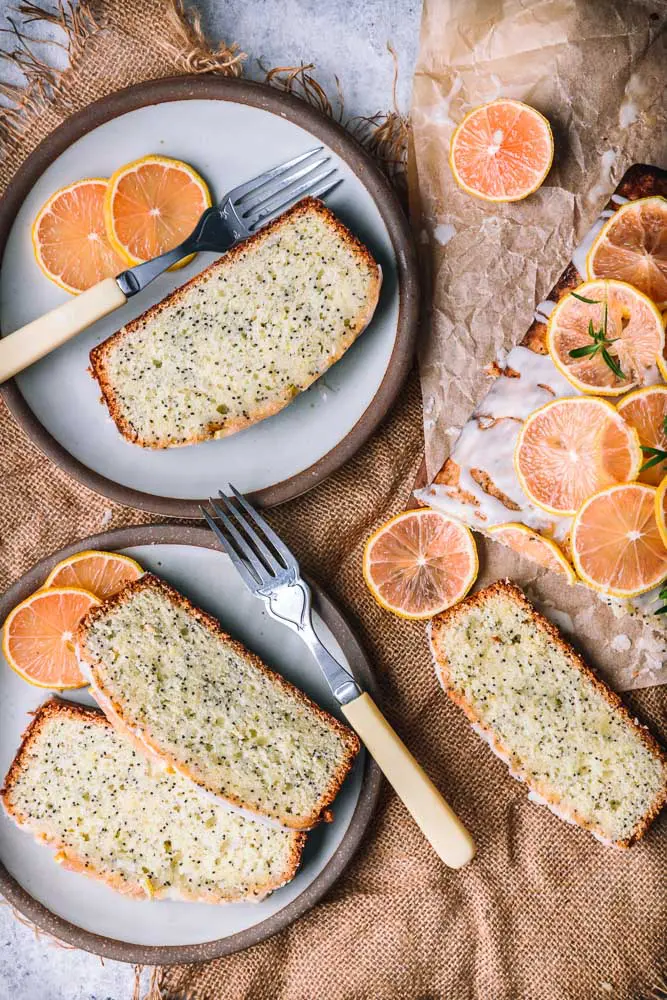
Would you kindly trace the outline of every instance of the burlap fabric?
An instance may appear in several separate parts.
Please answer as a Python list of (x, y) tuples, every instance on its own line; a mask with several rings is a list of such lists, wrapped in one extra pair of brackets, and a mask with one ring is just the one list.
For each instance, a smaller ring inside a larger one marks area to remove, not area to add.
[[(387, 714), (472, 831), (480, 848), (476, 861), (458, 873), (441, 866), (394, 795), (386, 788), (368, 839), (341, 880), (322, 903), (291, 928), (247, 952), (203, 966), (166, 968), (161, 976), (163, 996), (186, 995), (201, 1000), (582, 1000), (610, 997), (629, 1000), (660, 993), (666, 926), (667, 837), (663, 818), (643, 843), (625, 853), (607, 849), (528, 801), (523, 788), (507, 776), (506, 769), (475, 736), (438, 687), (428, 657), (422, 626), (397, 620), (379, 609), (367, 593), (360, 572), (362, 543), (373, 527), (405, 505), (422, 455), (420, 392), (414, 378), (380, 432), (342, 471), (314, 491), (272, 513), (272, 520), (302, 559), (304, 568), (322, 581), (356, 626), (380, 677)], [(202, 42), (171, 19), (169, 8), (156, 0), (103, 0), (82, 26), (73, 45), (73, 68), (57, 86), (47, 110), (40, 92), (33, 92), (34, 110), (11, 121), (0, 176), (3, 187), (28, 150), (69, 112), (110, 91), (144, 79), (207, 65)], [(56, 471), (1, 411), (0, 579), (5, 586), (45, 553), (106, 526), (145, 522), (149, 518), (101, 499)], [(665, 735), (667, 724), (660, 688), (634, 696), (636, 711)]]

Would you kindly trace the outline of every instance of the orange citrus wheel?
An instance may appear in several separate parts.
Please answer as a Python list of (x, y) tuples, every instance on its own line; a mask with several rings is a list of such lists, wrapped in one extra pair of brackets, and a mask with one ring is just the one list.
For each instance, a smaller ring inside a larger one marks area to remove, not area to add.
[(615, 278), (632, 284), (654, 301), (660, 310), (667, 307), (667, 199), (658, 195), (630, 202), (617, 209), (601, 230), (587, 255), (586, 266), (588, 278)]
[(631, 483), (614, 486), (597, 493), (586, 500), (574, 519), (571, 536), (571, 546), (575, 568), (581, 579), (596, 590), (612, 596), (633, 597), (653, 589), (667, 576), (667, 550), (660, 535), (655, 514), (656, 489), (645, 484)]
[(655, 514), (659, 532), (665, 547), (667, 547), (667, 476), (665, 476), (656, 490), (655, 503)]
[(527, 418), (520, 432), (514, 455), (515, 469), (524, 492), (536, 505), (553, 514), (566, 515), (574, 514), (588, 496), (609, 486), (635, 479), (643, 462), (637, 432), (626, 423), (612, 404), (601, 398), (579, 396), (554, 400), (535, 411)]
[[(129, 163), (120, 168), (110, 178), (104, 202), (104, 213), (108, 237), (112, 245), (128, 264), (134, 265), (157, 256), (175, 247), (191, 234), (202, 213), (211, 205), (211, 197), (205, 181), (187, 164), (177, 160), (151, 155)], [(177, 263), (172, 269), (184, 266), (193, 256)]]
[(527, 557), (541, 566), (566, 577), (570, 584), (576, 583), (577, 578), (573, 569), (555, 542), (539, 534), (527, 526), (517, 522), (511, 522), (488, 527), (487, 532), (495, 539), (506, 545), (518, 553)]
[[(596, 280), (584, 283), (560, 301), (549, 317), (547, 335), (549, 353), (556, 366), (574, 387), (582, 391), (602, 395), (620, 395), (645, 382), (651, 368), (661, 361), (665, 342), (664, 324), (659, 310), (648, 297), (627, 283), (614, 280)], [(569, 353), (596, 347), (596, 341), (590, 331), (597, 333), (605, 329), (605, 309), (606, 313), (606, 341), (597, 352), (574, 358)], [(604, 356), (605, 350), (614, 365), (620, 367), (623, 377), (614, 372)]]
[(56, 690), (75, 689), (87, 684), (79, 669), (73, 645), (74, 633), (83, 616), (91, 607), (100, 603), (94, 595), (83, 590), (68, 587), (37, 591), (13, 609), (3, 625), (2, 650), (9, 665), (24, 679), (35, 686)]
[(142, 567), (134, 560), (126, 556), (113, 552), (87, 550), (64, 559), (55, 566), (44, 583), (44, 588), (57, 587), (72, 587), (86, 590), (100, 600), (104, 600), (116, 594), (126, 583), (138, 579), (143, 573)]
[(107, 237), (103, 211), (105, 193), (108, 183), (106, 179), (94, 178), (77, 181), (55, 192), (39, 211), (32, 227), (33, 249), (37, 263), (46, 276), (68, 292), (80, 293), (105, 278), (116, 276), (127, 267), (126, 262), (112, 247)]
[[(667, 434), (665, 429), (667, 418), (667, 385), (652, 385), (631, 392), (617, 404), (617, 409), (627, 423), (637, 430), (641, 446), (665, 452), (666, 462), (661, 461), (639, 473), (638, 480), (657, 487), (667, 471)], [(644, 451), (642, 460), (644, 464), (656, 455)]]
[(374, 597), (381, 606), (404, 618), (426, 619), (446, 609), (465, 597), (476, 578), (478, 570), (477, 550), (471, 531), (462, 523), (438, 511), (426, 508), (408, 511), (398, 515), (379, 528), (366, 542), (363, 559), (363, 572), (366, 583)]
[(470, 194), (492, 202), (520, 201), (538, 189), (548, 173), (552, 163), (554, 150), (553, 135), (548, 121), (536, 110), (520, 101), (502, 98), (475, 108), (467, 114), (452, 136), (449, 159), (453, 175), (458, 185)]

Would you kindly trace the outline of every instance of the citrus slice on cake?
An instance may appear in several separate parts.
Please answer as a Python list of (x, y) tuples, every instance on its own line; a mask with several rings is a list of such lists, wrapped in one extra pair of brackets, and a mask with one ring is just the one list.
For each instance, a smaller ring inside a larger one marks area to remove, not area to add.
[(125, 259), (114, 250), (107, 237), (103, 205), (108, 182), (100, 177), (78, 181), (55, 192), (41, 208), (32, 226), (32, 244), (37, 263), (47, 277), (68, 292), (78, 294), (106, 278), (116, 276), (127, 267)]
[(379, 528), (366, 542), (363, 559), (363, 572), (366, 583), (373, 596), (382, 607), (402, 617), (413, 619), (426, 619), (448, 608), (465, 597), (476, 578), (478, 570), (477, 550), (471, 531), (460, 522), (432, 509), (410, 510), (398, 515)]
[(507, 202), (521, 200), (537, 190), (544, 180), (552, 164), (554, 150), (553, 135), (548, 121), (535, 109), (519, 101), (502, 98), (471, 110), (455, 131), (451, 140), (449, 161), (454, 178), (459, 186), (472, 195), (493, 202)]
[[(109, 181), (104, 204), (104, 211), (108, 236), (112, 245), (128, 264), (134, 265), (153, 258), (175, 247), (190, 235), (203, 212), (212, 204), (207, 184), (192, 167), (182, 161), (151, 155), (124, 165), (112, 175)], [(190, 260), (191, 256), (179, 262), (174, 268), (182, 267)]]
[(596, 590), (612, 596), (631, 597), (647, 592), (660, 584), (667, 574), (667, 550), (661, 537), (655, 514), (656, 489), (645, 484), (631, 483), (611, 487), (588, 498), (574, 518), (571, 536), (571, 547), (575, 567), (581, 579)]
[(104, 600), (116, 594), (125, 584), (137, 579), (143, 574), (143, 569), (136, 561), (127, 556), (113, 552), (87, 550), (64, 559), (54, 567), (44, 584), (44, 588), (59, 587), (72, 587), (86, 590), (100, 600)]
[(656, 490), (655, 503), (655, 514), (658, 527), (663, 543), (667, 548), (667, 476), (665, 476)]
[(91, 607), (100, 603), (94, 595), (83, 590), (72, 588), (56, 588), (37, 591), (21, 603), (10, 613), (3, 626), (2, 651), (9, 665), (24, 679), (35, 686), (56, 690), (74, 689), (87, 685), (77, 663), (73, 642), (74, 634), (81, 619)]
[(615, 278), (632, 284), (654, 301), (660, 310), (667, 307), (667, 199), (660, 196), (652, 196), (627, 203), (618, 208), (602, 228), (586, 258), (587, 278)]
[(577, 579), (575, 572), (555, 542), (539, 534), (527, 526), (517, 522), (510, 522), (489, 527), (487, 531), (494, 539), (506, 545), (519, 554), (524, 556), (541, 566), (566, 577), (569, 584), (574, 584)]
[[(637, 430), (643, 453), (643, 465), (653, 461), (653, 465), (640, 471), (638, 480), (657, 487), (667, 472), (667, 385), (654, 385), (642, 388), (628, 394), (617, 405), (617, 410), (629, 424)], [(660, 460), (660, 453), (664, 454), (664, 460)]]
[(521, 485), (528, 498), (539, 507), (553, 514), (570, 515), (576, 512), (587, 497), (609, 486), (635, 479), (643, 462), (637, 432), (626, 423), (612, 404), (600, 398), (580, 396), (555, 400), (534, 411), (526, 420), (520, 432), (514, 455), (515, 469)]
[(653, 302), (639, 290), (624, 282), (613, 280), (597, 280), (584, 283), (563, 298), (551, 313), (548, 323), (547, 344), (550, 355), (556, 366), (574, 387), (583, 392), (609, 396), (620, 395), (637, 386), (645, 383), (655, 365), (661, 364), (665, 340), (664, 325), (661, 314)]

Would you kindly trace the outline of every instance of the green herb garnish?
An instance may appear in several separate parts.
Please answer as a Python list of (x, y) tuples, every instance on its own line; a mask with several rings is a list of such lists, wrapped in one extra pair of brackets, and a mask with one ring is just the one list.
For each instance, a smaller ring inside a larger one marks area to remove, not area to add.
[[(663, 581), (663, 586), (659, 592), (659, 596), (660, 600), (667, 602), (667, 585), (666, 587), (667, 581)], [(665, 603), (655, 611), (656, 615), (667, 613), (667, 603)]]
[[(596, 330), (592, 320), (589, 320), (588, 333), (592, 340), (591, 344), (569, 351), (569, 356), (574, 359), (585, 357), (594, 357), (599, 353), (604, 362), (618, 379), (627, 379), (617, 360), (610, 354), (608, 347), (620, 338), (608, 339), (608, 306), (605, 300), (602, 326)], [(572, 292), (573, 297), (587, 304), (601, 304), (599, 300), (593, 300)]]
[[(641, 449), (644, 454), (650, 456), (641, 467), (640, 472), (647, 470), (663, 462), (667, 462), (667, 451), (660, 449), (647, 446), (641, 445)], [(667, 439), (667, 416), (664, 416), (662, 426), (663, 434)]]

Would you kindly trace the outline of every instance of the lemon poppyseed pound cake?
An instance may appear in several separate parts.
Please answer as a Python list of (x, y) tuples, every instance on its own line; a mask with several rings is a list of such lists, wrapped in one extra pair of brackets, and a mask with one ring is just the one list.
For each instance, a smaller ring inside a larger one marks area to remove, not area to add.
[(357, 736), (223, 632), (216, 620), (194, 607), (172, 587), (148, 573), (85, 616), (76, 635), (80, 664), (92, 682), (92, 693), (112, 723), (128, 734), (146, 752), (156, 756), (209, 791), (234, 804), (266, 816), (294, 829), (308, 829), (317, 824), (337, 793), (360, 747)]
[(342, 356), (369, 323), (377, 303), (381, 280), (380, 269), (367, 250), (320, 201), (308, 197), (91, 351), (91, 372), (100, 385), (108, 409), (122, 435), (129, 441), (158, 450), (231, 434), (280, 411)]
[(215, 903), (244, 899), (258, 899), (292, 879), (298, 867), (306, 836), (238, 813), (207, 795), (180, 774), (153, 769), (148, 760), (112, 727), (102, 712), (53, 698), (38, 710), (26, 733), (0, 793), (6, 811), (20, 826), (32, 832), (38, 840), (57, 850), (56, 860), (68, 869), (100, 879), (120, 892), (138, 898), (166, 898)]
[(630, 716), (618, 697), (590, 670), (554, 627), (534, 609), (519, 589), (508, 581), (498, 581), (434, 619), (430, 626), (430, 642), (438, 676), (448, 696), (462, 708), (477, 731), (509, 766), (511, 774), (528, 784), (531, 798), (549, 806), (559, 817), (588, 829), (602, 842), (626, 848), (641, 837), (667, 800), (667, 759), (649, 732)]

